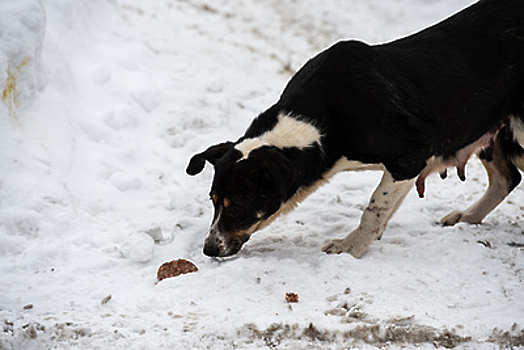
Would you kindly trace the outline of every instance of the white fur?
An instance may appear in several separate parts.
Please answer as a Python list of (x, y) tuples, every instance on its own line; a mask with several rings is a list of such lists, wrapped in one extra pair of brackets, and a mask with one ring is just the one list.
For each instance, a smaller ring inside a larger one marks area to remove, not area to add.
[(268, 131), (256, 138), (250, 139), (246, 139), (234, 147), (244, 155), (240, 160), (248, 158), (250, 153), (254, 150), (263, 146), (273, 146), (279, 148), (295, 147), (301, 149), (309, 147), (316, 143), (321, 144), (321, 133), (316, 127), (306, 122), (282, 113), (278, 117), (278, 121), (274, 128)]
[(519, 143), (521, 147), (524, 147), (524, 122), (522, 122), (519, 118), (513, 117), (510, 120), (510, 127), (513, 133), (515, 140)]

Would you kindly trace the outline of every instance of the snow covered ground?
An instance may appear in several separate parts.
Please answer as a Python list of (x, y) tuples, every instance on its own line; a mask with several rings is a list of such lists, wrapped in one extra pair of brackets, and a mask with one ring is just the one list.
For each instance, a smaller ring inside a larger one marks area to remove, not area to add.
[[(208, 167), (200, 176), (190, 178), (183, 172), (190, 156), (216, 142), (240, 137), (252, 118), (275, 101), (292, 73), (315, 53), (342, 38), (358, 38), (373, 43), (384, 42), (421, 29), (470, 4), (472, 0), (339, 0), (261, 1), (219, 0), (19, 0), (0, 3), (0, 177), (0, 349), (321, 349), (380, 349), (454, 347), (461, 349), (524, 348), (524, 251), (524, 190), (522, 185), (480, 225), (443, 228), (436, 222), (449, 211), (469, 205), (483, 193), (487, 179), (478, 160), (468, 163), (468, 181), (463, 183), (453, 176), (443, 182), (436, 175), (428, 180), (426, 199), (420, 200), (412, 190), (382, 238), (360, 261), (348, 255), (328, 256), (319, 249), (330, 238), (343, 236), (355, 227), (380, 174), (372, 172), (342, 174), (310, 197), (296, 210), (253, 237), (236, 257), (218, 261), (202, 255), (202, 244), (212, 215), (208, 192), (213, 170)], [(163, 262), (179, 258), (194, 261), (200, 271), (157, 283), (156, 270)], [(284, 298), (287, 291), (299, 294), (300, 303), (288, 304)]]

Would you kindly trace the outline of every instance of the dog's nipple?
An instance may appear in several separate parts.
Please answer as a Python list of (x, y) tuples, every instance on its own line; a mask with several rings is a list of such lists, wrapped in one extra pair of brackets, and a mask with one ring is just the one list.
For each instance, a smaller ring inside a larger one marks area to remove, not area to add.
[(462, 182), (466, 181), (465, 170), (466, 163), (464, 163), (457, 166), (457, 172), (458, 176)]
[(424, 198), (425, 186), (425, 176), (419, 176), (416, 181), (416, 187), (419, 197), (420, 198)]

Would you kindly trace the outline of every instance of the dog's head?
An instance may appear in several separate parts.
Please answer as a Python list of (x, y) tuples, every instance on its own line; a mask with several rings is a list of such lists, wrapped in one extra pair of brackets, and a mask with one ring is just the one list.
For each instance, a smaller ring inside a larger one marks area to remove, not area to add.
[(282, 150), (272, 146), (264, 146), (256, 149), (249, 153), (248, 157), (244, 157), (241, 151), (235, 148), (235, 143), (227, 142), (212, 146), (203, 152), (193, 156), (186, 170), (189, 175), (196, 175), (202, 171), (206, 161), (214, 165), (215, 172), (210, 194), (214, 207), (214, 217), (207, 237), (204, 244), (204, 254), (214, 257), (224, 257), (236, 254), (254, 232), (263, 227), (279, 209), (287, 199), (295, 177), (295, 168), (289, 159), (283, 154)]

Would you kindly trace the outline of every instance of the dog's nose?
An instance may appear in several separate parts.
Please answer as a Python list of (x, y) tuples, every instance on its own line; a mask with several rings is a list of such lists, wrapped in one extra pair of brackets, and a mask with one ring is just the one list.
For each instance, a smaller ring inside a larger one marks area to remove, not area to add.
[(207, 242), (206, 242), (204, 246), (204, 251), (203, 249), (204, 254), (210, 257), (218, 257), (220, 254), (220, 250), (218, 246), (214, 244)]

